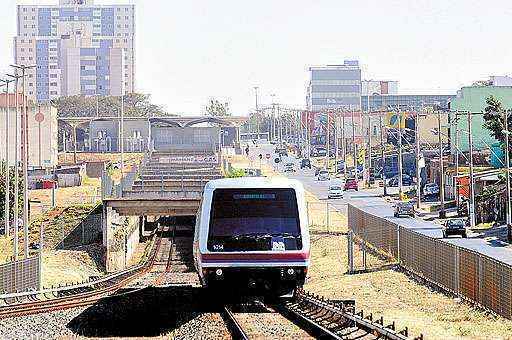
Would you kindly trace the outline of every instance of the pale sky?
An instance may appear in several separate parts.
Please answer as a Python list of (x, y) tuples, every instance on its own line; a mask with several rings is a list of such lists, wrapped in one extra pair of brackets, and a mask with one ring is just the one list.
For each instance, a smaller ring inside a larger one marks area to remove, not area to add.
[[(473, 0), (287, 0), (96, 0), (95, 4), (135, 4), (137, 25), (136, 60), (136, 88), (138, 92), (151, 93), (154, 103), (162, 105), (171, 113), (197, 114), (201, 112), (210, 97), (229, 102), (234, 114), (245, 115), (254, 108), (254, 86), (260, 86), (260, 103), (271, 103), (270, 94), (274, 93), (278, 102), (297, 107), (304, 106), (308, 66), (342, 63), (344, 59), (358, 59), (362, 65), (364, 79), (398, 80), (400, 92), (428, 92), (453, 93), (463, 85), (469, 85), (475, 80), (487, 79), (489, 75), (512, 75), (512, 51), (511, 36), (512, 0), (489, 0), (484, 2)], [(12, 61), (12, 38), (16, 33), (16, 4), (57, 4), (59, 0), (0, 0), (0, 70), (4, 70)]]

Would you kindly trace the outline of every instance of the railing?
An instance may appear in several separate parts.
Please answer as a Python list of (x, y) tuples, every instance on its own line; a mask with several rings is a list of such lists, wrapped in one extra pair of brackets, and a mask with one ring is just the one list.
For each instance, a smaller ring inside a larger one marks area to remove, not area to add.
[(375, 216), (349, 204), (348, 213), (348, 226), (356, 237), (395, 259), (402, 268), (411, 273), (438, 287), (455, 295), (484, 307), (506, 318), (512, 318), (512, 290), (510, 285), (512, 281), (512, 266), (487, 255), (428, 236), (403, 227), (382, 217)]

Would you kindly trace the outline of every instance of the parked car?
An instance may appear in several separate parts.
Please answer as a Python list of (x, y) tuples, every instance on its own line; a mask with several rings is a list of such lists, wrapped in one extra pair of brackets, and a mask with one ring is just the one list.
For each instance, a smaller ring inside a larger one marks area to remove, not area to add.
[(406, 216), (414, 217), (415, 215), (414, 205), (413, 202), (399, 202), (395, 204), (394, 213), (394, 217), (400, 217), (405, 215)]
[(286, 163), (284, 166), (284, 172), (295, 172), (296, 170), (295, 171), (295, 166), (294, 164), (290, 162), (291, 163)]
[(355, 178), (350, 178), (345, 181), (344, 189), (345, 191), (349, 190), (353, 190), (358, 191), (358, 184)]
[(317, 147), (315, 151), (315, 155), (318, 157), (325, 157), (327, 154), (327, 150), (325, 148), (321, 147)]
[(430, 197), (439, 195), (440, 190), (439, 186), (435, 183), (426, 183), (423, 189), (423, 195), (426, 197)]
[[(402, 185), (405, 186), (409, 186), (413, 185), (413, 181), (412, 177), (406, 174), (403, 174), (402, 177)], [(393, 187), (398, 187), (399, 177), (400, 176), (395, 176), (388, 181), (388, 186)]]
[(330, 179), (329, 172), (327, 170), (323, 169), (318, 172), (317, 180), (321, 181), (328, 180)]
[(446, 238), (451, 235), (459, 235), (463, 238), (467, 238), (467, 230), (466, 232), (467, 220), (465, 219), (460, 218), (457, 218), (453, 219), (446, 220), (443, 227), (443, 237)]
[(310, 159), (302, 159), (301, 162), (300, 167), (301, 169), (306, 168), (312, 169), (311, 168), (311, 163)]
[(328, 199), (337, 198), (343, 198), (343, 189), (341, 185), (331, 185), (329, 188), (328, 195)]

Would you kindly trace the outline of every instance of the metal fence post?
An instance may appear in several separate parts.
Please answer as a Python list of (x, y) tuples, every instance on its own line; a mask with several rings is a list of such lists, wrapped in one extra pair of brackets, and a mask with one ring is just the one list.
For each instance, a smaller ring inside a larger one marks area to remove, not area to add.
[(455, 276), (454, 274), (455, 284), (454, 282), (455, 291), (456, 295), (460, 296), (460, 251), (459, 247), (455, 247)]
[(330, 231), (330, 227), (329, 212), (329, 204), (327, 201), (326, 206), (326, 217), (327, 233), (331, 232)]
[(310, 203), (308, 200), (306, 203), (306, 210), (308, 218), (308, 228), (311, 224), (310, 215)]
[(347, 234), (348, 260), (348, 273), (351, 274), (354, 272), (353, 250), (353, 233), (350, 229)]
[(81, 244), (84, 245), (85, 243), (85, 227), (83, 221), (81, 223), (82, 236), (82, 240)]

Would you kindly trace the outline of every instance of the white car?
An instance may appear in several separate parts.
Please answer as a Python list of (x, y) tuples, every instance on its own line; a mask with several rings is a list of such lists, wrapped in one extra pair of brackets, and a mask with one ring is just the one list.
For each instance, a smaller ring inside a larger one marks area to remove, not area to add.
[(328, 195), (328, 199), (335, 198), (343, 198), (343, 190), (342, 185), (331, 185), (329, 188)]
[(295, 165), (292, 163), (288, 163), (284, 165), (284, 172), (293, 172), (297, 171), (295, 169)]
[(318, 173), (318, 175), (317, 180), (321, 181), (328, 180), (330, 179), (329, 172), (326, 170), (320, 170)]

